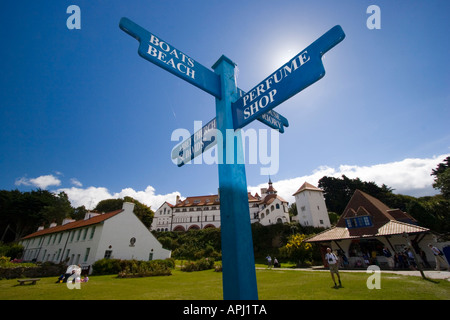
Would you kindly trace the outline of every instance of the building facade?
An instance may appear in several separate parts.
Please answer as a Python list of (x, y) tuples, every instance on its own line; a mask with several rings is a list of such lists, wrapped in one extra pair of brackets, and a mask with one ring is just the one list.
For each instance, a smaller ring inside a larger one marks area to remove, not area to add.
[[(306, 240), (308, 242), (321, 243), (322, 258), (324, 255), (327, 247), (345, 254), (348, 259), (348, 267), (367, 267), (368, 263), (390, 268), (396, 267), (401, 268), (406, 266), (397, 265), (401, 259), (405, 262), (404, 257), (409, 250), (417, 255), (418, 263), (428, 264), (434, 267), (434, 255), (427, 245), (431, 244), (442, 250), (449, 244), (438, 241), (438, 237), (427, 228), (419, 226), (413, 217), (399, 209), (391, 209), (379, 200), (360, 190), (356, 190), (340, 217), (335, 227), (324, 231)], [(388, 259), (382, 249), (389, 249), (393, 259)], [(328, 264), (324, 259), (324, 265)]]
[(134, 204), (125, 202), (121, 210), (101, 214), (88, 212), (83, 220), (76, 220), (65, 219), (61, 225), (51, 224), (49, 228), (40, 227), (38, 231), (22, 238), (20, 242), (24, 247), (23, 260), (28, 261), (49, 262), (81, 265), (82, 267), (92, 265), (95, 261), (105, 258), (148, 260), (171, 258), (171, 251), (164, 249), (158, 241), (133, 212)]
[(293, 220), (299, 222), (300, 225), (304, 226), (308, 226), (328, 228), (332, 226), (329, 219), (328, 213), (323, 194), (323, 190), (312, 185), (307, 182), (305, 182), (293, 195), (295, 198), (297, 210), (298, 215), (294, 217)]
[[(177, 196), (175, 205), (166, 202), (156, 210), (151, 229), (157, 231), (181, 231), (196, 230), (210, 228), (220, 228), (220, 195), (214, 195), (187, 197), (183, 201)], [(286, 223), (290, 222), (288, 210), (288, 202), (277, 195), (277, 191), (273, 187), (272, 183), (269, 178), (269, 188), (261, 188), (261, 195), (248, 193), (248, 200), (251, 224), (258, 222), (264, 225), (269, 225), (279, 223)]]

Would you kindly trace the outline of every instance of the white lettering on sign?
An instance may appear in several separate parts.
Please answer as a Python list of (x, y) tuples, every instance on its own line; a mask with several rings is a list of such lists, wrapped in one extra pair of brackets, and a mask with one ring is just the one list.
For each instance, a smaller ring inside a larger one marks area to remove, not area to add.
[(244, 113), (244, 119), (248, 118), (261, 109), (265, 108), (268, 104), (274, 101), (277, 90), (275, 89), (270, 90), (272, 85), (279, 82), (290, 75), (291, 73), (295, 71), (304, 64), (310, 60), (310, 56), (308, 55), (307, 51), (303, 51), (293, 59), (287, 64), (282, 67), (275, 72), (259, 85), (255, 88), (246, 94), (243, 98)]
[(149, 45), (147, 53), (181, 73), (185, 74), (195, 80), (194, 60), (183, 53), (172, 47), (168, 44), (153, 35), (152, 34), (149, 41)]

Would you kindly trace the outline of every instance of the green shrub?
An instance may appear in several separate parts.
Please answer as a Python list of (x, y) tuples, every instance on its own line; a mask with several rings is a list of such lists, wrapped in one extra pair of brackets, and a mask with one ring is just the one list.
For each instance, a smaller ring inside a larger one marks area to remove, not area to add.
[(189, 272), (206, 270), (215, 268), (214, 267), (214, 259), (210, 258), (202, 258), (202, 259), (195, 261), (190, 261), (185, 264), (184, 263), (181, 267), (181, 271)]
[(171, 275), (171, 270), (174, 269), (175, 263), (173, 259), (144, 261), (136, 260), (105, 259), (97, 260), (93, 265), (93, 271), (95, 275), (116, 274), (120, 277), (139, 277), (163, 275)]

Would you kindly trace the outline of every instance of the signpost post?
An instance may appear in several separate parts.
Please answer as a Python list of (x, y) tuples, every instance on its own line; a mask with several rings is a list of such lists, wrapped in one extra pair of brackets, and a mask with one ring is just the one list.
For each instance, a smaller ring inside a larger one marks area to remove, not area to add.
[(128, 19), (122, 18), (119, 25), (121, 29), (139, 41), (138, 55), (214, 96), (216, 100), (216, 117), (195, 133), (172, 150), (172, 158), (179, 160), (179, 167), (218, 143), (217, 138), (211, 133), (216, 130), (222, 134), (222, 146), (218, 148), (219, 162), (218, 166), (222, 248), (223, 296), (225, 300), (254, 300), (258, 298), (248, 199), (245, 165), (242, 160), (243, 156), (242, 142), (239, 130), (256, 119), (281, 132), (288, 126), (288, 120), (272, 109), (324, 76), (325, 72), (321, 58), (326, 52), (344, 39), (345, 35), (340, 26), (334, 27), (247, 93), (238, 88), (235, 81), (235, 63), (223, 55), (213, 66), (214, 72), (203, 66), (187, 55)]

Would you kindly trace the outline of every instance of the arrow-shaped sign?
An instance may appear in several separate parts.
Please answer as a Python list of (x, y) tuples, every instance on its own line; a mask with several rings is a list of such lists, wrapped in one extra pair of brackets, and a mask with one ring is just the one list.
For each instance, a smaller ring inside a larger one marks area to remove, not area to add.
[(340, 42), (345, 38), (345, 34), (340, 26), (335, 26), (281, 67), (261, 82), (246, 94), (232, 104), (233, 122), (234, 130), (242, 128), (265, 113), (320, 79), (325, 75), (325, 70), (321, 59), (324, 54)]
[(120, 20), (119, 27), (124, 31), (138, 40), (139, 42), (138, 54), (143, 58), (157, 65), (203, 90), (211, 94), (217, 98), (221, 99), (220, 77), (211, 70), (203, 66), (193, 59), (174, 47), (125, 17)]
[[(217, 144), (216, 133), (217, 125), (215, 117), (199, 130), (197, 131), (189, 138), (174, 147), (171, 154), (172, 159), (178, 159), (178, 167), (182, 166), (204, 152), (213, 147)], [(270, 110), (258, 118), (259, 121), (280, 132), (280, 133), (284, 133), (284, 128), (289, 126), (288, 120), (278, 113), (273, 110)], [(239, 97), (241, 97), (246, 94), (244, 91), (237, 87)]]

